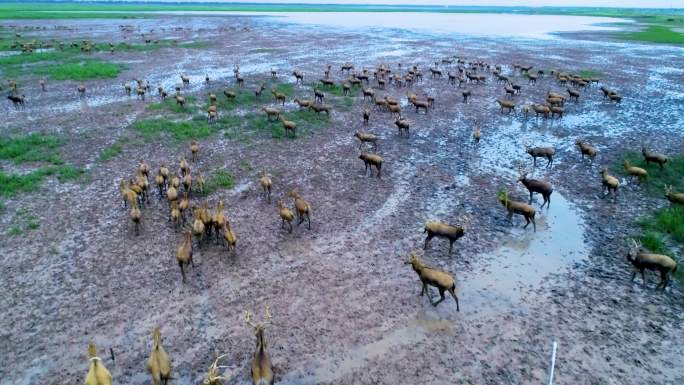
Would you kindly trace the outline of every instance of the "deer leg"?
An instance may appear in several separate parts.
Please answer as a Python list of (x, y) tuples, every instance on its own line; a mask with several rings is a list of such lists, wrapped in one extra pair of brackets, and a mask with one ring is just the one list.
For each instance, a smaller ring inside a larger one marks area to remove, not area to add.
[(641, 269), (641, 270), (642, 279), (644, 284), (645, 286), (647, 282), (645, 276), (645, 269)]
[(311, 228), (311, 223), (309, 214), (307, 212), (307, 218), (308, 226), (307, 226), (310, 231)]
[(456, 296), (454, 287), (448, 289), (449, 292), (455, 300), (456, 302), (457, 308), (457, 312), (460, 311), (459, 301), (457, 296)]
[(186, 282), (186, 278), (183, 265), (183, 262), (179, 261), (179, 266), (181, 271), (182, 277), (182, 282), (184, 283)]
[[(422, 282), (422, 287), (421, 291), (420, 296), (423, 296), (428, 290), (427, 291), (427, 286), (425, 282)], [(429, 296), (429, 293), (428, 294)]]
[(523, 227), (524, 229), (527, 228), (527, 227), (530, 223), (530, 219), (526, 216), (524, 216), (524, 217), (526, 221), (526, 223)]
[(435, 307), (440, 303), (445, 300), (444, 289), (440, 287), (439, 290), (440, 296), (441, 298), (435, 302), (432, 302), (432, 299), (431, 302), (434, 307)]
[(424, 242), (424, 250), (428, 250), (427, 249), (429, 241), (435, 236), (432, 233), (428, 232), (428, 234)]

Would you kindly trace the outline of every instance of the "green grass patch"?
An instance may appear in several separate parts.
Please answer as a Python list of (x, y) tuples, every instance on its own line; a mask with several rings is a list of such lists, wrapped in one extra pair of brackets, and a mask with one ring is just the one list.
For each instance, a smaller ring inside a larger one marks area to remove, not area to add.
[(0, 137), (0, 159), (9, 160), (16, 164), (28, 162), (45, 162), (57, 165), (64, 164), (59, 154), (59, 149), (63, 141), (59, 138), (55, 136), (45, 134), (36, 133), (28, 135), (15, 137)]
[(623, 166), (622, 160), (628, 160), (632, 166), (636, 166), (645, 169), (648, 173), (648, 177), (641, 185), (649, 194), (663, 196), (665, 185), (672, 185), (675, 191), (684, 191), (684, 156), (678, 156), (670, 157), (668, 161), (664, 166), (663, 170), (656, 164), (652, 163), (647, 165), (641, 153), (637, 152), (628, 152), (623, 156), (621, 161), (613, 167), (614, 171), (623, 176), (628, 175)]
[(34, 171), (23, 175), (13, 174), (8, 174), (0, 170), (0, 195), (10, 197), (14, 196), (20, 193), (32, 192), (38, 189), (43, 179), (44, 175), (41, 171)]
[(673, 206), (654, 211), (653, 215), (640, 219), (639, 224), (646, 232), (657, 233), (676, 242), (684, 244), (684, 207), (678, 206)]
[(120, 64), (112, 63), (96, 60), (86, 60), (81, 62), (53, 64), (45, 66), (35, 72), (46, 75), (55, 80), (74, 80), (79, 81), (91, 79), (110, 78), (116, 78), (125, 67)]
[(121, 154), (123, 150), (123, 145), (119, 140), (113, 144), (107, 147), (100, 152), (99, 159), (101, 162), (105, 162)]
[(234, 185), (234, 181), (233, 177), (230, 173), (225, 170), (217, 170), (206, 182), (204, 188), (204, 195), (209, 195), (214, 192), (223, 189), (231, 189)]
[(667, 44), (684, 44), (684, 34), (676, 31), (667, 26), (659, 25), (650, 25), (640, 31), (619, 33), (617, 36), (625, 40), (648, 42)]
[[(236, 108), (256, 105), (257, 101), (254, 92), (250, 90), (230, 89), (226, 89), (226, 91), (231, 91), (235, 93), (237, 97), (230, 99), (226, 97), (222, 90), (212, 91), (217, 97), (217, 105), (219, 112), (224, 111), (230, 111)], [(208, 95), (206, 99), (205, 111), (211, 104)], [(267, 95), (265, 90), (262, 95), (262, 99), (265, 99), (271, 95)]]
[(54, 166), (46, 167), (24, 174), (10, 174), (0, 171), (0, 196), (12, 197), (20, 193), (26, 193), (36, 191), (39, 187), (45, 177), (50, 176), (56, 176), (60, 182), (72, 181), (78, 179), (84, 174), (84, 170), (68, 165), (63, 165), (59, 166)]
[(214, 134), (220, 130), (234, 128), (240, 126), (240, 118), (235, 116), (228, 116), (220, 117), (216, 123), (209, 124), (205, 115), (196, 115), (191, 120), (181, 121), (174, 121), (167, 119), (154, 119), (138, 121), (133, 124), (133, 129), (140, 133), (145, 140), (152, 140), (167, 136), (177, 141), (181, 141), (206, 138)]

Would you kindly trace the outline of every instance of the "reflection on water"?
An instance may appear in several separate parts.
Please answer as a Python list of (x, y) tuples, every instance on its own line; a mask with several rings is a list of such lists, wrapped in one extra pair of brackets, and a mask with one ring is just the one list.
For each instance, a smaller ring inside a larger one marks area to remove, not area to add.
[(176, 12), (177, 14), (214, 15), (238, 15), (271, 16), (283, 18), (286, 22), (351, 29), (386, 28), (395, 28), (438, 33), (456, 33), (480, 36), (497, 36), (539, 38), (550, 38), (552, 32), (593, 31), (606, 31), (617, 30), (619, 28), (596, 24), (605, 23), (630, 22), (627, 20), (599, 17), (545, 15), (489, 14), (430, 13), (424, 12), (399, 12), (393, 13), (371, 12), (356, 12), (352, 13), (340, 12), (198, 12)]
[(584, 259), (588, 252), (583, 233), (583, 221), (578, 212), (565, 198), (556, 191), (551, 196), (550, 210), (537, 209), (537, 232), (532, 231), (531, 226), (526, 229), (521, 229), (524, 219), (514, 216), (513, 228), (510, 234), (504, 238), (502, 245), (492, 253), (478, 256), (480, 259), (493, 261), (486, 274), (475, 274), (472, 278), (466, 277), (461, 281), (459, 288), (462, 293), (462, 308), (474, 310), (487, 308), (487, 306), (479, 306), (490, 302), (517, 304), (523, 295), (522, 289), (539, 286), (544, 278), (555, 273), (562, 273), (564, 268)]

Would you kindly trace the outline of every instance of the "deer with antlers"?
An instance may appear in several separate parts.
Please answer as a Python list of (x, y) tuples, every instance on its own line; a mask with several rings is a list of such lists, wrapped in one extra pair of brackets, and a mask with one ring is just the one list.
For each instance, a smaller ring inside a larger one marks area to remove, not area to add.
[(632, 239), (632, 244), (627, 255), (627, 260), (633, 265), (634, 269), (631, 280), (633, 281), (638, 271), (641, 273), (644, 284), (646, 284), (645, 273), (644, 274), (645, 269), (657, 271), (661, 273), (661, 282), (656, 286), (656, 290), (659, 286), (664, 290), (669, 283), (669, 274), (677, 271), (677, 263), (669, 256), (659, 254), (651, 253), (643, 249), (640, 243)]
[(256, 340), (256, 349), (253, 356), (251, 364), (251, 371), (252, 381), (254, 385), (270, 385), (274, 384), (274, 379), (273, 368), (270, 357), (266, 349), (264, 334), (264, 330), (271, 322), (272, 318), (269, 307), (266, 305), (264, 320), (260, 323), (252, 322), (253, 315), (250, 311), (245, 311), (245, 322), (255, 330)]

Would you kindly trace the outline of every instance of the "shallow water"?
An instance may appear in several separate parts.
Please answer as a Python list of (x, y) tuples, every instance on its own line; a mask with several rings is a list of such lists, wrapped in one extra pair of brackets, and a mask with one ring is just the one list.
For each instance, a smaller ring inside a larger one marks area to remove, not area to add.
[(379, 12), (325, 12), (321, 13), (307, 12), (208, 12), (195, 11), (191, 12), (172, 12), (173, 14), (198, 15), (233, 15), (266, 16), (281, 18), (284, 22), (306, 25), (316, 25), (355, 30), (372, 28), (385, 29), (405, 29), (423, 32), (440, 33), (454, 33), (479, 36), (497, 36), (535, 38), (552, 38), (552, 33), (557, 32), (590, 31), (610, 31), (619, 29), (604, 24), (630, 22), (628, 20), (600, 17), (543, 15), (485, 14), (434, 13), (414, 12), (385, 13)]
[[(496, 313), (502, 311), (485, 305), (489, 303), (508, 304), (516, 307), (525, 296), (525, 290), (539, 287), (545, 278), (554, 274), (560, 274), (574, 263), (584, 260), (589, 252), (583, 231), (584, 222), (576, 208), (556, 191), (551, 196), (550, 209), (538, 209), (536, 214), (537, 229), (535, 233), (531, 225), (526, 229), (521, 229), (525, 219), (514, 215), (511, 233), (504, 237), (501, 245), (494, 252), (480, 255), (476, 258), (493, 261), (487, 274), (476, 274), (464, 277), (459, 286), (462, 294), (462, 306), (467, 309), (490, 309), (487, 311)], [(534, 194), (536, 200), (541, 200), (538, 194)]]

